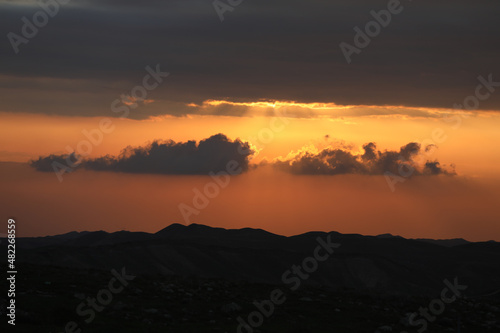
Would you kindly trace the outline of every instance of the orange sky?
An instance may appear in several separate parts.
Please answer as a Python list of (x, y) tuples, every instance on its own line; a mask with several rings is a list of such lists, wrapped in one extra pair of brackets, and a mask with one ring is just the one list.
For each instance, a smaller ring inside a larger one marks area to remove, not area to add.
[[(500, 181), (487, 181), (445, 177), (424, 177), (399, 184), (395, 193), (391, 192), (383, 176), (298, 176), (262, 169), (238, 176), (233, 176), (228, 186), (220, 191), (199, 214), (190, 216), (189, 222), (229, 228), (255, 227), (281, 234), (290, 235), (316, 230), (373, 235), (385, 233), (399, 234), (405, 237), (446, 238), (462, 237), (473, 241), (500, 240), (500, 209), (497, 204), (500, 199)], [(212, 179), (204, 176), (135, 175), (104, 172), (80, 171), (69, 176), (60, 184), (51, 173), (38, 173), (24, 164), (0, 163), (2, 216), (15, 216), (17, 223), (19, 236), (35, 236), (56, 234), (79, 230), (103, 230), (110, 231), (125, 230), (155, 232), (172, 223), (186, 223), (179, 209), (179, 204), (184, 203), (193, 207), (194, 188), (202, 190)]]
[[(231, 228), (256, 227), (287, 235), (316, 230), (369, 234), (393, 233), (408, 237), (446, 238), (462, 237), (471, 240), (500, 240), (500, 209), (497, 204), (500, 198), (500, 149), (499, 114), (495, 112), (480, 112), (457, 123), (443, 121), (442, 116), (435, 118), (404, 115), (342, 115), (342, 110), (331, 111), (329, 118), (314, 106), (301, 107), (311, 113), (309, 118), (292, 118), (278, 119), (265, 115), (270, 106), (252, 105), (244, 117), (212, 116), (165, 117), (146, 120), (112, 119), (113, 131), (103, 135), (102, 143), (93, 146), (91, 156), (116, 155), (127, 145), (138, 146), (155, 139), (200, 140), (216, 133), (225, 133), (229, 138), (248, 140), (260, 150), (254, 162), (273, 159), (301, 149), (320, 149), (342, 142), (351, 146), (354, 151), (360, 150), (362, 144), (373, 141), (382, 149), (396, 149), (412, 141), (431, 143), (437, 139), (439, 148), (429, 159), (456, 164), (457, 177), (417, 177), (398, 185), (395, 193), (391, 192), (383, 176), (296, 176), (263, 167), (232, 178), (229, 186), (221, 191), (191, 222)], [(54, 174), (35, 171), (26, 164), (14, 163), (0, 163), (2, 216), (15, 216), (19, 221), (19, 236), (32, 236), (54, 234), (78, 230), (138, 230), (154, 232), (173, 222), (185, 223), (178, 207), (180, 203), (191, 203), (194, 188), (203, 188), (211, 179), (205, 176), (134, 175), (103, 172), (79, 171), (65, 176), (65, 181), (60, 184)], [(91, 131), (99, 127), (100, 118), (69, 117), (25, 114), (0, 113), (0, 161), (25, 162), (32, 158), (53, 153), (65, 153), (68, 145), (74, 149), (81, 140), (86, 140), (81, 130)], [(272, 133), (271, 139), (263, 136), (270, 128)], [(447, 110), (430, 110), (441, 115)]]
[[(255, 159), (256, 163), (264, 158), (272, 159), (311, 145), (319, 149), (340, 141), (351, 144), (360, 150), (362, 144), (373, 141), (377, 143), (379, 149), (396, 149), (405, 144), (414, 141), (426, 144), (435, 143), (439, 148), (429, 159), (438, 159), (443, 163), (453, 163), (457, 165), (457, 172), (463, 175), (478, 177), (496, 176), (500, 167), (500, 147), (495, 143), (500, 142), (500, 115), (496, 112), (478, 112), (467, 118), (455, 115), (460, 122), (453, 120), (446, 122), (443, 117), (444, 112), (456, 112), (452, 110), (444, 110), (426, 109), (435, 112), (440, 112), (438, 118), (412, 117), (398, 115), (358, 116), (343, 117), (341, 113), (332, 113), (333, 117), (318, 116), (307, 118), (294, 118), (276, 119), (262, 115), (267, 108), (252, 107), (248, 116), (238, 117), (209, 115), (205, 116), (196, 115), (184, 117), (164, 117), (145, 120), (137, 120), (110, 118), (114, 129), (109, 133), (103, 133), (101, 144), (92, 144), (91, 156), (95, 157), (110, 154), (116, 155), (128, 145), (139, 146), (156, 139), (171, 139), (177, 141), (200, 140), (217, 133), (222, 133), (233, 139), (238, 138), (252, 143), (262, 150)], [(67, 153), (66, 147), (76, 151), (79, 142), (88, 140), (82, 131), (94, 132), (99, 129), (99, 122), (104, 117), (70, 117), (24, 114), (0, 113), (0, 142), (4, 143), (0, 151), (0, 161), (12, 161), (23, 162), (39, 156), (54, 153)]]
[[(13, 38), (27, 33), (22, 21), (41, 9), (37, 0), (0, 0), (0, 25), (11, 38), (4, 38), (0, 67), (0, 220), (18, 217), (19, 236), (47, 235), (77, 230), (133, 230), (156, 231), (174, 222), (184, 222), (179, 205), (193, 200), (194, 190), (212, 181), (209, 176), (181, 176), (177, 174), (205, 174), (237, 159), (248, 172), (238, 176), (192, 219), (198, 223), (228, 227), (258, 227), (288, 235), (314, 229), (367, 234), (392, 233), (408, 237), (463, 238), (474, 240), (500, 239), (498, 224), (500, 213), (500, 76), (498, 72), (500, 8), (496, 2), (459, 0), (451, 2), (416, 1), (381, 32), (365, 38), (356, 31), (370, 26), (373, 1), (314, 1), (308, 6), (298, 1), (248, 2), (222, 16), (206, 1), (73, 1), (29, 38)], [(74, 172), (58, 176), (51, 167), (74, 151), (86, 161)], [(408, 162), (418, 172), (392, 190), (383, 173), (399, 171)], [(247, 141), (254, 151), (248, 168), (247, 155), (240, 153)], [(154, 140), (172, 140), (182, 144), (158, 143)], [(201, 150), (192, 140), (204, 143)], [(118, 155), (126, 148), (130, 156)], [(354, 51), (345, 53), (348, 43)]]

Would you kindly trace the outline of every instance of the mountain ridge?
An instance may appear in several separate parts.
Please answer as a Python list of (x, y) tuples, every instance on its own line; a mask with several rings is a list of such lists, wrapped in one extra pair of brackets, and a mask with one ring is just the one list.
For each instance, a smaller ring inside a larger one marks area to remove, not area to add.
[(209, 235), (213, 235), (232, 234), (234, 237), (247, 231), (247, 235), (251, 233), (258, 235), (259, 233), (271, 237), (278, 236), (276, 237), (295, 238), (313, 234), (318, 235), (331, 234), (347, 236), (370, 237), (374, 237), (382, 239), (390, 239), (397, 238), (422, 242), (430, 243), (447, 247), (451, 247), (469, 244), (482, 243), (499, 243), (493, 240), (476, 242), (469, 241), (462, 238), (442, 239), (416, 238), (406, 238), (401, 236), (388, 233), (376, 235), (350, 234), (344, 234), (334, 231), (324, 232), (326, 231), (310, 231), (296, 235), (286, 236), (273, 233), (260, 228), (250, 228), (248, 227), (236, 229), (228, 229), (220, 227), (213, 227), (201, 224), (193, 223), (188, 225), (177, 223), (172, 223), (164, 228), (152, 233), (146, 232), (122, 230), (113, 232), (109, 232), (101, 230), (91, 231), (72, 231), (62, 234), (32, 237), (17, 237), (24, 242), (28, 240), (32, 242), (42, 242), (50, 240), (54, 242), (59, 240), (64, 241), (85, 237), (98, 237), (97, 235), (104, 237), (114, 237), (111, 235), (148, 235), (152, 238), (156, 237), (191, 236), (195, 235), (205, 237)]
[(331, 242), (341, 244), (325, 262), (318, 262), (318, 268), (304, 283), (314, 285), (319, 285), (332, 289), (350, 289), (387, 294), (434, 294), (442, 288), (443, 280), (458, 277), (470, 286), (470, 290), (476, 294), (485, 294), (500, 286), (500, 244), (488, 242), (468, 243), (455, 246), (448, 246), (396, 236), (366, 236), (355, 234), (330, 233), (313, 231), (293, 236), (281, 236), (259, 229), (234, 229), (214, 228), (198, 224), (188, 225), (173, 224), (154, 233), (121, 231), (109, 233), (103, 231), (72, 233), (50, 237), (18, 239), (18, 262), (76, 268), (109, 270), (118, 267), (126, 267), (136, 274), (152, 274), (182, 276), (197, 276), (205, 278), (219, 278), (263, 283), (282, 284), (283, 273), (304, 262), (305, 258), (312, 258), (319, 244)]

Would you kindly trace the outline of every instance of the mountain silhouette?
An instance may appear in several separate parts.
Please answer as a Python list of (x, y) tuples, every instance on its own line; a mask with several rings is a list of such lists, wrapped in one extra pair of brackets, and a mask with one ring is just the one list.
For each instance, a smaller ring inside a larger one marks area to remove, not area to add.
[(306, 283), (338, 290), (344, 289), (391, 294), (431, 294), (442, 285), (444, 279), (458, 277), (469, 285), (469, 290), (479, 294), (488, 293), (500, 288), (500, 244), (495, 242), (473, 243), (452, 240), (444, 241), (414, 240), (392, 235), (366, 236), (333, 232), (313, 232), (287, 237), (274, 234), (261, 229), (232, 229), (216, 228), (198, 224), (185, 225), (173, 224), (155, 233), (121, 231), (110, 233), (102, 231), (71, 233), (55, 236), (18, 239), (19, 254), (17, 260), (29, 263), (66, 267), (107, 270), (123, 266), (136, 273), (194, 276), (277, 284), (282, 284), (282, 275), (293, 265), (300, 265), (305, 258), (312, 256), (319, 238), (325, 239), (329, 235), (333, 241), (341, 245), (327, 261), (319, 263), (318, 270), (307, 279)]

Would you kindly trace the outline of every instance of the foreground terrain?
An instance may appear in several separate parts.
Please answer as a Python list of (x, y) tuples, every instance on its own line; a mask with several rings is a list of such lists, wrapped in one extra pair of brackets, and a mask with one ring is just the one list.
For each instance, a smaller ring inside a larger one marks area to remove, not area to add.
[[(412, 240), (386, 235), (374, 237), (333, 233), (312, 233), (291, 237), (285, 237), (253, 229), (227, 230), (195, 225), (188, 226), (172, 225), (155, 234), (120, 232), (116, 233), (94, 232), (73, 233), (50, 237), (17, 239), (16, 332), (217, 332), (415, 332), (419, 329), (434, 332), (500, 332), (500, 253), (498, 242), (470, 243), (463, 240), (444, 241)], [(318, 238), (339, 244), (324, 261), (317, 261), (315, 266), (305, 259), (328, 254), (323, 246), (317, 254)], [(421, 311), (433, 307), (436, 315), (429, 313), (427, 321)], [(6, 300), (3, 292), (0, 298), (2, 312), (6, 307)], [(453, 285), (461, 285), (455, 296), (451, 291)], [(451, 301), (444, 304), (441, 300), (445, 288), (444, 295)], [(411, 324), (410, 315), (418, 312)], [(275, 294), (277, 289), (280, 293), (279, 303)], [(2, 264), (1, 269), (7, 271), (6, 265)], [(253, 325), (244, 327), (242, 322)]]

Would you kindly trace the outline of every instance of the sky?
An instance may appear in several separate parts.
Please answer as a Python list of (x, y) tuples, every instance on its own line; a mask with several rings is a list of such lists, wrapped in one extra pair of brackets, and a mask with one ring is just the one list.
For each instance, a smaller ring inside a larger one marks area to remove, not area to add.
[(274, 1), (144, 0), (0, 1), (0, 106), (0, 218), (17, 218), (20, 236), (45, 236), (77, 230), (127, 230), (155, 232), (172, 223), (196, 223), (229, 228), (254, 227), (289, 236), (314, 230), (373, 235), (389, 233), (411, 238), (463, 238), (476, 241), (500, 240), (500, 171), (500, 120), (499, 21), (500, 7), (493, 1), (331, 1), (279, 0)]

